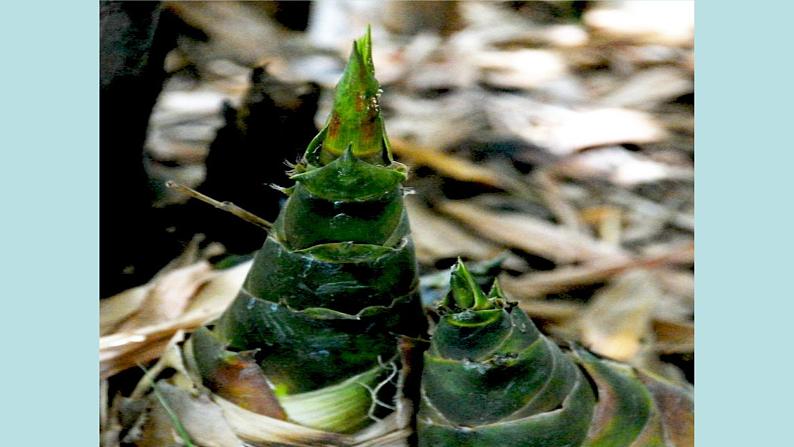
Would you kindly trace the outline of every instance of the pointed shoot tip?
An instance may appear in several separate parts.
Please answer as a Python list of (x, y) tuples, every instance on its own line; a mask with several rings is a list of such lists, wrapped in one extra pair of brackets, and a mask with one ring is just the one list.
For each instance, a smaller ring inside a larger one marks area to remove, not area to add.
[(491, 308), (488, 299), (479, 286), (474, 278), (460, 258), (451, 270), (450, 287), (450, 295), (457, 307), (464, 309), (479, 310)]

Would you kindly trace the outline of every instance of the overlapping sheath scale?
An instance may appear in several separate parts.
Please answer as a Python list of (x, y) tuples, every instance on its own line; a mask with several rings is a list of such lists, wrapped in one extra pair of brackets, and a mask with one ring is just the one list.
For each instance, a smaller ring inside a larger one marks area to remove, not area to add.
[[(600, 359), (576, 346), (571, 354), (565, 353), (541, 333), (522, 310), (505, 300), (497, 282), (486, 296), (461, 262), (452, 270), (450, 292), (439, 306), (440, 320), (433, 334), (430, 348), (425, 354), (418, 425), (420, 446), (433, 447), (457, 446), (470, 447), (502, 446), (529, 447), (617, 447), (692, 446), (691, 434), (681, 432), (682, 425), (691, 424), (691, 396), (685, 391), (658, 379), (636, 372), (630, 367)], [(677, 408), (665, 408), (665, 399), (676, 402)], [(664, 413), (677, 414), (678, 420), (664, 419)], [(657, 391), (664, 388), (665, 396)]]
[[(258, 408), (260, 394), (271, 392), (282, 408), (285, 418), (314, 428), (338, 432), (352, 432), (372, 422), (373, 416), (386, 409), (373, 404), (373, 391), (380, 388), (379, 401), (389, 402), (394, 393), (394, 383), (381, 386), (397, 363), (397, 334), (416, 336), (425, 330), (419, 298), (414, 249), (401, 188), (406, 176), (406, 168), (392, 160), (378, 105), (379, 88), (372, 69), (370, 33), (355, 43), (347, 68), (338, 84), (334, 106), (328, 122), (312, 142), (291, 176), (296, 184), (286, 191), (289, 196), (235, 300), (211, 330), (198, 331), (191, 347), (204, 383), (218, 394), (244, 408)], [(241, 364), (240, 352), (259, 369), (229, 367)]]

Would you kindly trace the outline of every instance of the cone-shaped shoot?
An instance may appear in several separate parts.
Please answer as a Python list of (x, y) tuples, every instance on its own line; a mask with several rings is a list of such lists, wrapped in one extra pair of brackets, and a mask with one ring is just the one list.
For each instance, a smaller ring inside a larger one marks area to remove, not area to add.
[[(402, 182), (406, 179), (405, 167), (391, 160), (377, 101), (379, 91), (372, 67), (370, 33), (355, 43), (349, 64), (337, 87), (333, 110), (326, 126), (312, 141), (291, 175), (296, 185), (284, 189), (288, 196), (237, 297), (211, 330), (200, 331), (191, 346), (200, 377), (212, 391), (240, 407), (322, 430), (349, 434), (390, 413), (398, 393), (391, 377), (399, 367), (397, 335), (422, 336), (426, 322), (420, 307), (414, 248), (403, 200)], [(274, 389), (269, 399), (263, 399), (262, 383)], [(244, 352), (256, 352), (255, 356), (240, 356)]]
[(460, 262), (452, 269), (449, 294), (439, 308), (440, 319), (433, 334), (430, 347), (425, 353), (418, 424), (419, 447), (480, 447), (503, 446), (542, 447), (691, 447), (692, 400), (687, 391), (653, 378), (628, 366), (601, 359), (576, 346), (572, 358), (541, 333), (520, 307), (506, 301), (497, 281), (486, 296)]
[(324, 165), (341, 156), (349, 146), (356, 157), (373, 164), (389, 165), (392, 161), (379, 104), (380, 88), (375, 78), (372, 57), (371, 33), (369, 28), (366, 35), (355, 42), (346, 68), (336, 88), (332, 111), (325, 126), (309, 147), (305, 156), (311, 164)]

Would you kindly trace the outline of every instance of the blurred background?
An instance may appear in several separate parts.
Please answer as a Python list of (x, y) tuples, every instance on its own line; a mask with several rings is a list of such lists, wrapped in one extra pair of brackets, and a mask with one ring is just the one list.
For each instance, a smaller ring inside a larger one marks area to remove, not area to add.
[(426, 296), (441, 292), (442, 272), (459, 257), (473, 262), (503, 259), (502, 285), (546, 332), (562, 340), (575, 340), (604, 355), (648, 368), (677, 381), (693, 382), (694, 193), (693, 188), (694, 98), (693, 3), (652, 1), (602, 2), (421, 2), (328, 0), (316, 2), (101, 2), (101, 174), (101, 280), (103, 336), (156, 327), (158, 347), (107, 342), (103, 360), (103, 377), (154, 357), (175, 330), (195, 327), (211, 316), (189, 318), (212, 288), (218, 313), (233, 298), (242, 279), (240, 274), (219, 285), (216, 267), (241, 263), (265, 241), (263, 230), (163, 186), (172, 179), (221, 201), (230, 201), (271, 221), (284, 197), (269, 185), (289, 186), (285, 162), (296, 161), (327, 116), (333, 89), (356, 38), (372, 27), (374, 65), (383, 90), (381, 104), (396, 159), (410, 166), (408, 205)]

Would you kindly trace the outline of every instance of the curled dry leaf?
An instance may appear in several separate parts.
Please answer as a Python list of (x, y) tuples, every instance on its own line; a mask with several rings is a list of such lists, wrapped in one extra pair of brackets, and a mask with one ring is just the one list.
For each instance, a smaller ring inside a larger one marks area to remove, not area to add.
[(136, 313), (122, 323), (115, 332), (130, 332), (135, 329), (153, 325), (171, 320), (183, 314), (189, 302), (200, 286), (204, 284), (213, 274), (210, 264), (206, 261), (202, 261), (167, 273), (153, 282), (148, 289), (146, 296)]
[[(189, 400), (184, 400), (189, 394), (179, 393), (180, 405), (175, 405), (174, 410), (190, 434), (199, 445), (206, 445), (216, 437), (212, 430), (204, 432), (193, 424), (200, 424), (203, 417), (212, 417), (226, 440), (232, 440), (226, 433), (228, 428), (238, 440), (242, 440), (247, 445), (320, 446), (376, 447), (404, 447), (411, 431), (408, 425), (413, 410), (410, 401), (399, 395), (396, 401), (396, 411), (366, 428), (352, 434), (342, 434), (318, 430), (253, 412), (239, 406), (208, 390), (198, 378), (195, 360), (192, 356), (192, 349), (186, 349), (184, 359), (182, 355), (183, 351), (177, 349), (173, 351), (178, 358), (172, 359), (174, 363), (187, 365), (188, 374), (176, 375), (186, 380), (186, 386), (197, 389), (200, 394), (190, 393)], [(400, 375), (401, 384), (405, 379), (404, 371)], [(222, 446), (236, 444), (213, 444)]]
[(145, 300), (151, 288), (148, 284), (129, 289), (114, 296), (100, 301), (100, 335), (106, 335), (113, 332), (120, 324), (128, 319), (139, 310), (142, 304)]
[[(234, 298), (250, 266), (250, 262), (244, 263), (230, 269), (217, 271), (201, 267), (203, 262), (177, 269), (144, 286), (149, 293), (163, 288), (163, 284), (156, 286), (160, 281), (175, 277), (181, 279), (170, 284), (183, 284), (185, 289), (168, 289), (168, 294), (177, 294), (180, 304), (181, 313), (175, 315), (172, 308), (167, 319), (136, 318), (132, 312), (122, 326), (129, 329), (109, 331), (100, 338), (100, 364), (101, 376), (105, 378), (125, 369), (151, 360), (158, 357), (166, 346), (168, 339), (179, 330), (192, 330), (217, 318)], [(118, 321), (120, 313), (116, 310), (131, 307), (140, 300), (140, 292), (130, 293), (125, 292), (111, 299), (114, 303), (101, 308), (100, 325), (104, 328), (111, 327), (105, 320)], [(157, 310), (147, 310), (145, 315), (155, 315), (162, 311)], [(191, 278), (196, 282), (179, 282), (185, 278)], [(158, 298), (152, 298), (153, 303), (164, 302)], [(198, 270), (204, 271), (203, 275), (194, 275)], [(125, 300), (132, 301), (125, 305)], [(172, 303), (165, 302), (168, 307)]]

